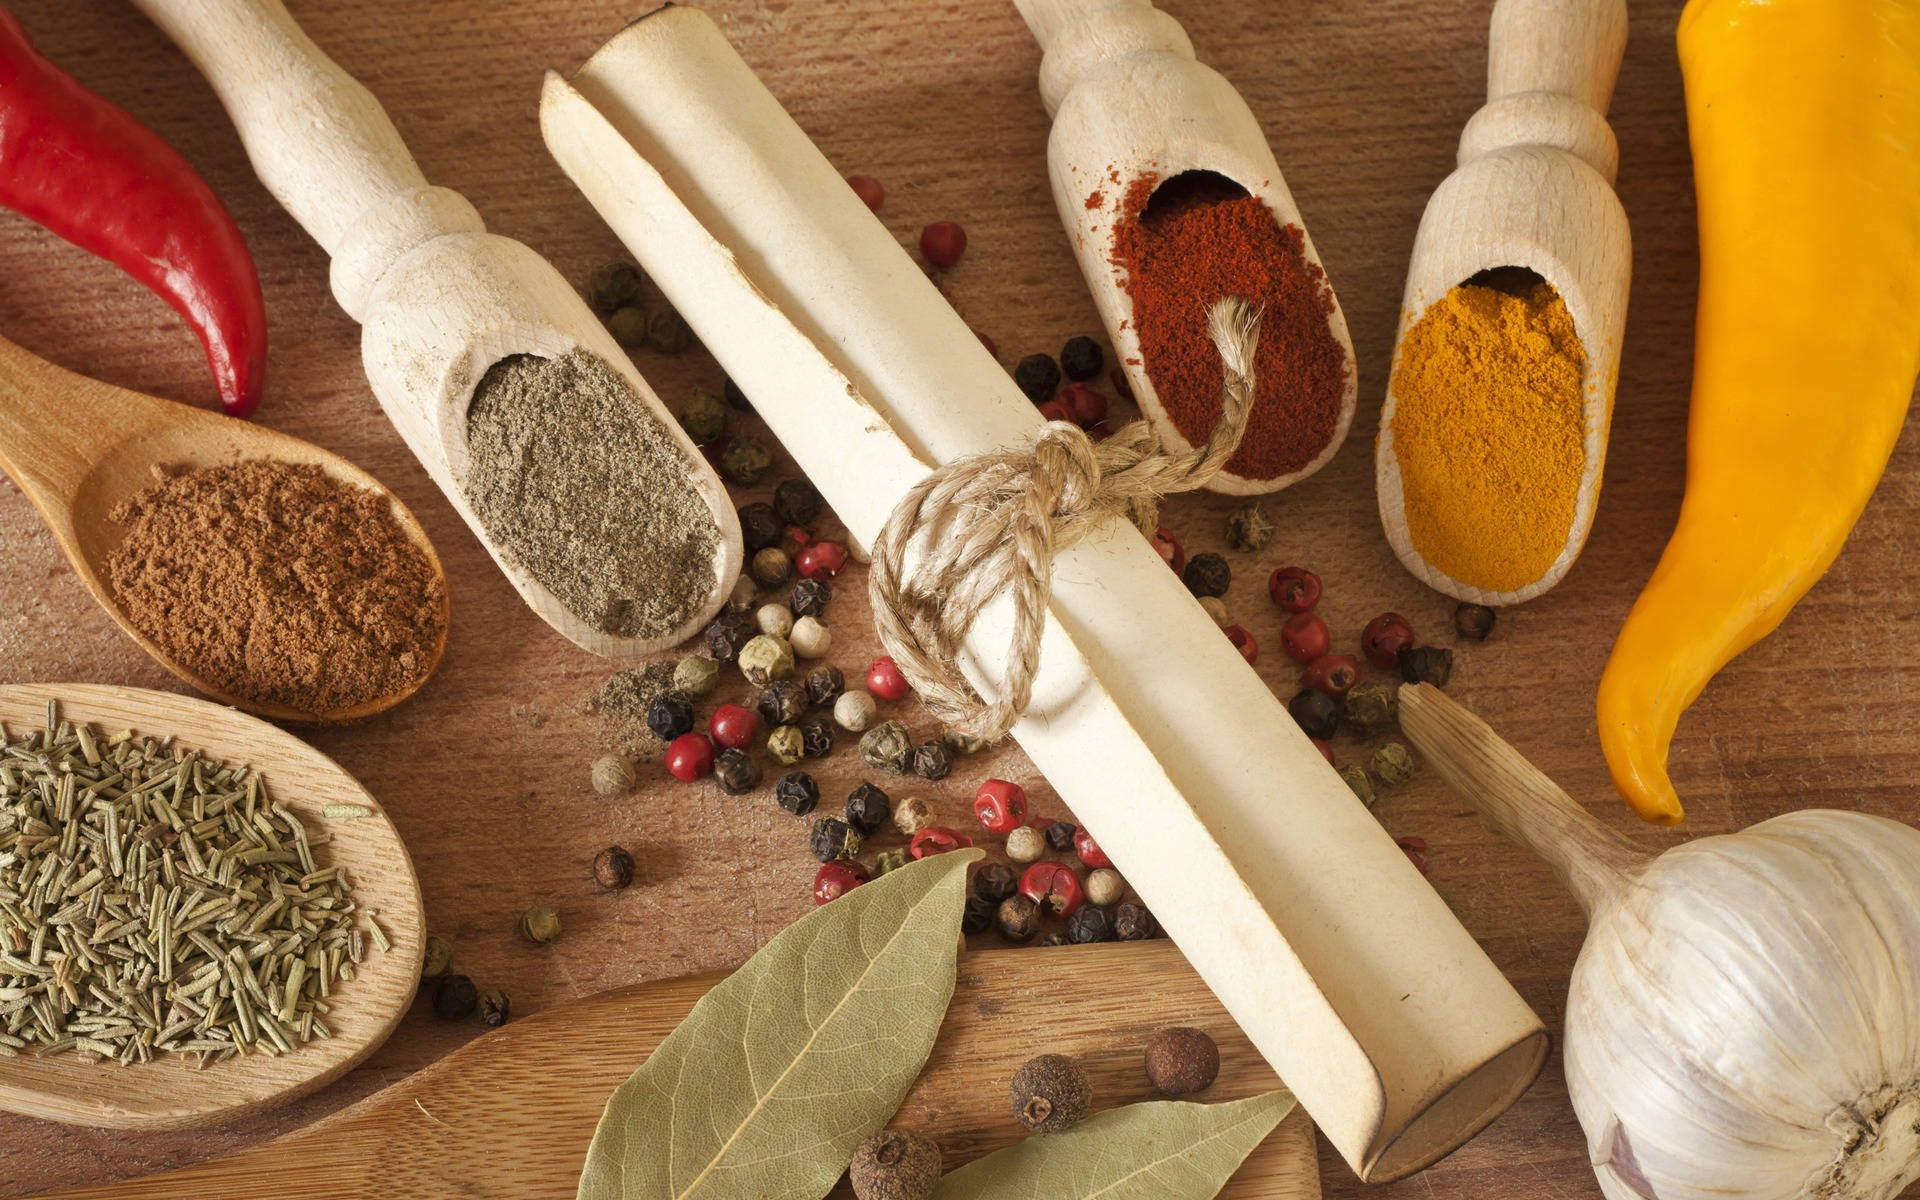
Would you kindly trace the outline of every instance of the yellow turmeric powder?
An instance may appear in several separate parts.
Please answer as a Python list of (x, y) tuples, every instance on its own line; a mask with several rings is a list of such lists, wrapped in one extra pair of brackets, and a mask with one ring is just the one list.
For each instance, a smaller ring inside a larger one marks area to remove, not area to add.
[(1583, 404), (1584, 353), (1565, 303), (1551, 285), (1537, 280), (1517, 294), (1471, 283), (1457, 286), (1429, 308), (1404, 336), (1391, 384), (1396, 406), (1390, 429), (1404, 489), (1404, 515), (1414, 548), (1435, 568), (1461, 583), (1495, 592), (1513, 591), (1539, 580), (1560, 554), (1571, 530), (1584, 463)]

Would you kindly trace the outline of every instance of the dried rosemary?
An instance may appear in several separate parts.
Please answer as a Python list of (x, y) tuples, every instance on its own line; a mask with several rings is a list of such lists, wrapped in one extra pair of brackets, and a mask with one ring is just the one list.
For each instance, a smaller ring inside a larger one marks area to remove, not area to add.
[(196, 1056), (200, 1065), (255, 1051), (275, 1055), (332, 1034), (326, 1022), (333, 985), (353, 978), (369, 939), (384, 951), (388, 941), (368, 911), (361, 929), (346, 872), (317, 862), (315, 849), (330, 840), (325, 832), (310, 833), (270, 793), (261, 775), (127, 730), (102, 739), (94, 730), (63, 721), (50, 701), (45, 726), (17, 740), (0, 725), (0, 1055), (74, 1053), (89, 1060), (146, 1061), (161, 1052)]

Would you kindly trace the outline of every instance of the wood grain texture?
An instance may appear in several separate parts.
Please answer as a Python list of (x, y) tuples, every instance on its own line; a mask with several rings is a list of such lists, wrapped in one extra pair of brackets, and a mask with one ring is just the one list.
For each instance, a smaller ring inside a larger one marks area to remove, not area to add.
[[(183, 1056), (161, 1056), (146, 1064), (88, 1063), (71, 1054), (40, 1058), (28, 1052), (0, 1060), (0, 1108), (54, 1120), (132, 1130), (183, 1129), (219, 1121), (234, 1122), (321, 1087), (359, 1064), (399, 1026), (412, 996), (425, 937), (418, 882), (404, 846), (376, 800), (334, 763), (297, 738), (252, 717), (201, 700), (125, 687), (63, 683), (0, 686), (0, 720), (17, 736), (44, 724), (48, 699), (59, 699), (61, 719), (91, 726), (104, 737), (128, 728), (234, 764), (249, 764), (264, 775), (271, 797), (292, 812), (311, 833), (327, 832), (329, 844), (314, 849), (318, 862), (348, 872), (363, 919), (376, 921), (392, 945), (385, 953), (371, 947), (354, 980), (334, 984), (327, 1021), (333, 1033), (282, 1055), (251, 1054), (200, 1069)], [(323, 813), (332, 804), (360, 805), (373, 811), (368, 816), (334, 820)]]
[[(245, 1200), (299, 1178), (326, 1196), (378, 1195), (389, 1200), (432, 1200), (449, 1195), (561, 1200), (572, 1197), (605, 1100), (720, 976), (708, 975), (627, 988), (569, 1003), (489, 1034), (358, 1106), (270, 1145), (164, 1176), (59, 1194), (58, 1200), (116, 1196), (130, 1200)], [(1150, 1099), (1137, 1048), (1147, 1032), (1172, 1022), (1205, 1028), (1221, 1043), (1223, 1071), (1205, 1101), (1233, 1100), (1277, 1088), (1278, 1080), (1168, 942), (983, 952), (965, 958), (936, 1050), (896, 1122), (904, 1127), (936, 1131), (949, 1168), (1019, 1140), (1021, 1132), (1007, 1112), (1006, 1083), (1037, 1040), (1084, 1060), (1101, 1107)], [(1246, 1162), (1222, 1196), (1229, 1200), (1319, 1200), (1309, 1122), (1297, 1111)], [(1065, 971), (1084, 979), (1091, 997), (1078, 1012), (1036, 1013), (1027, 1002)], [(852, 1196), (843, 1181), (835, 1200)]]
[[(261, 265), (274, 341), (263, 421), (350, 456), (397, 491), (435, 538), (455, 591), (449, 651), (440, 673), (408, 704), (362, 725), (311, 736), (386, 803), (418, 866), (431, 928), (454, 942), (461, 967), (529, 1014), (599, 990), (735, 965), (810, 905), (803, 827), (770, 804), (673, 784), (651, 760), (638, 795), (597, 800), (586, 775), (609, 730), (581, 705), (612, 668), (570, 646), (528, 612), (380, 414), (360, 367), (358, 330), (327, 293), (327, 258), (259, 186), (217, 101), (188, 63), (121, 0), (16, 0), (10, 6), (45, 52), (171, 139), (228, 200)], [(1724, 670), (1681, 725), (1671, 763), (1691, 816), (1679, 833), (1644, 829), (1612, 795), (1594, 733), (1592, 693), (1611, 639), (1673, 524), (1682, 486), (1696, 258), (1689, 157), (1672, 35), (1680, 0), (1638, 0), (1611, 117), (1622, 150), (1618, 191), (1634, 224), (1635, 278), (1602, 503), (1584, 556), (1553, 593), (1508, 614), (1485, 645), (1461, 645), (1445, 629), (1452, 605), (1401, 570), (1378, 525), (1368, 447), (1356, 438), (1321, 474), (1265, 503), (1281, 532), (1260, 555), (1237, 555), (1229, 608), (1265, 647), (1258, 669), (1284, 695), (1294, 686), (1261, 576), (1283, 561), (1313, 566), (1328, 582), (1321, 610), (1343, 640), (1387, 608), (1459, 655), (1451, 691), (1605, 821), (1653, 848), (1818, 804), (1915, 820), (1920, 708), (1899, 648), (1920, 643), (1911, 532), (1920, 518), (1920, 447), (1904, 439), (1846, 552), (1778, 632)], [(1011, 4), (996, 0), (846, 0), (833, 4), (727, 0), (710, 5), (745, 56), (837, 165), (886, 182), (885, 221), (907, 245), (929, 221), (961, 219), (972, 244), (942, 286), (1008, 363), (1100, 326), (1049, 194), (1036, 46)], [(1485, 99), (1488, 0), (1164, 0), (1206, 60), (1238, 87), (1263, 125), (1342, 300), (1365, 379), (1385, 380), (1414, 230), (1429, 193), (1453, 168), (1459, 130)], [(618, 244), (544, 154), (535, 109), (543, 69), (578, 64), (637, 10), (612, 1), (295, 0), (292, 11), (333, 57), (377, 92), (429, 176), (471, 197), (497, 231), (527, 240), (577, 283)], [(0, 333), (62, 364), (135, 389), (212, 404), (198, 343), (168, 309), (115, 271), (13, 216), (0, 213)], [(1429, 839), (1433, 883), (1547, 1022), (1557, 1028), (1584, 919), (1547, 870), (1488, 833), (1436, 776), (1422, 772), (1375, 810), (1392, 832)], [(426, 1066), (480, 1031), (441, 1024), (419, 1003), (392, 1040), (335, 1086), (284, 1109), (188, 1136), (96, 1134), (15, 1118), (0, 1119), (0, 1191), (14, 1194), (106, 1181), (206, 1159), (294, 1129)], [(25, 499), (0, 487), (0, 657), (9, 678), (175, 685), (92, 604)], [(1556, 1060), (1533, 1090), (1475, 1142), (1405, 1183), (1365, 1188), (1322, 1146), (1323, 1190), (1339, 1200), (1594, 1200), (1594, 1185)], [(1016, 751), (969, 760), (924, 793), (953, 820), (984, 775), (1018, 779), (1048, 813), (1055, 798)], [(834, 599), (835, 661), (852, 668), (872, 652), (857, 571)], [(1222, 549), (1227, 497), (1184, 498), (1166, 508), (1189, 550)], [(668, 404), (720, 377), (703, 358), (635, 357)], [(598, 893), (586, 874), (592, 854), (616, 841), (641, 858), (641, 882), (617, 896)], [(520, 943), (512, 922), (535, 897), (560, 906), (568, 932), (545, 949)], [(825, 796), (845, 795), (861, 774), (844, 748), (818, 773)], [(1032, 1005), (1073, 1010), (1086, 994), (1070, 971)], [(1368, 387), (1356, 421), (1375, 421), (1380, 389)]]

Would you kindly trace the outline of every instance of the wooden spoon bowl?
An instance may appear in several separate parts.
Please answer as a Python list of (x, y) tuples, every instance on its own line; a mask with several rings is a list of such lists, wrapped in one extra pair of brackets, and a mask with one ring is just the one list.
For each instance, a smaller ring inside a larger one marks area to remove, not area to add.
[[(60, 368), (0, 338), (0, 464), (38, 509), (83, 584), (130, 637), (177, 677), (209, 697), (269, 719), (308, 722), (346, 722), (385, 711), (417, 691), (438, 665), (445, 646), (448, 615), (444, 574), (428, 537), (405, 506), (375, 479), (342, 458), (302, 440), (253, 423), (116, 387)], [(386, 497), (401, 527), (424, 554), (442, 583), (441, 635), (431, 650), (427, 670), (407, 689), (344, 709), (317, 713), (231, 694), (170, 657), (127, 618), (103, 579), (104, 562), (120, 543), (124, 532), (109, 519), (113, 508), (154, 485), (154, 468), (195, 469), (228, 465), (251, 458), (319, 466), (331, 477)]]
[[(40, 1059), (30, 1049), (0, 1061), (0, 1108), (65, 1123), (124, 1129), (166, 1129), (209, 1123), (296, 1098), (340, 1076), (372, 1053), (396, 1028), (416, 992), (424, 947), (424, 916), (415, 870), (394, 826), (374, 799), (338, 765), (300, 740), (258, 719), (197, 699), (140, 689), (90, 684), (0, 685), (0, 722), (15, 732), (43, 725), (48, 700), (59, 700), (61, 718), (109, 733), (129, 728), (229, 762), (247, 764), (261, 771), (273, 795), (311, 830), (332, 838), (315, 852), (325, 864), (347, 869), (362, 913), (373, 910), (392, 947), (385, 952), (370, 949), (354, 980), (334, 984), (328, 1021), (333, 1034), (276, 1057), (253, 1053), (199, 1069), (184, 1056), (162, 1055), (147, 1063), (85, 1062), (69, 1054)], [(363, 805), (371, 814), (351, 819), (327, 819), (323, 810), (331, 804)]]

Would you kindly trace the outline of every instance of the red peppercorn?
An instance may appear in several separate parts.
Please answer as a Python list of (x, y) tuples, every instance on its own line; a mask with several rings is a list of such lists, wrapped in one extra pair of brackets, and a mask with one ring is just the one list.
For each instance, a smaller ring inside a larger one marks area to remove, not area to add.
[(969, 836), (945, 826), (931, 826), (915, 832), (909, 844), (909, 853), (915, 860), (973, 846), (973, 839)]
[(1325, 622), (1317, 615), (1303, 610), (1287, 620), (1283, 626), (1281, 635), (1283, 651), (1291, 658), (1306, 665), (1328, 653), (1330, 646), (1330, 634)]
[(1123, 399), (1132, 402), (1134, 398), (1132, 387), (1126, 373), (1122, 367), (1116, 365), (1109, 371), (1109, 378), (1117, 395)]
[(974, 330), (976, 336), (992, 357), (998, 360), (998, 351), (996, 342), (990, 337), (984, 333)]
[(873, 659), (866, 676), (867, 690), (877, 698), (890, 701), (897, 701), (907, 696), (911, 690), (908, 682), (891, 656), (881, 656)]
[(1075, 423), (1073, 416), (1067, 405), (1062, 400), (1052, 399), (1037, 405), (1037, 411), (1045, 421), (1058, 421), (1071, 424)]
[(796, 568), (803, 577), (811, 579), (833, 579), (845, 566), (849, 556), (844, 545), (836, 541), (822, 539), (812, 542), (803, 549), (795, 561)]
[(1093, 839), (1085, 826), (1081, 826), (1074, 834), (1073, 842), (1076, 853), (1082, 862), (1087, 866), (1095, 869), (1112, 867), (1111, 860)]
[(1026, 822), (1028, 815), (1028, 800), (1023, 788), (1013, 782), (990, 778), (979, 787), (973, 801), (973, 811), (980, 824), (990, 832), (1004, 836)]
[(885, 188), (877, 179), (864, 175), (847, 176), (846, 182), (871, 211), (877, 212), (882, 208), (885, 197)]
[(1153, 536), (1152, 543), (1155, 549), (1172, 570), (1178, 573), (1184, 570), (1187, 561), (1184, 549), (1177, 535), (1167, 527), (1160, 527)]
[(1414, 645), (1414, 634), (1408, 622), (1398, 613), (1388, 612), (1371, 619), (1362, 631), (1361, 642), (1363, 651), (1369, 663), (1382, 670), (1397, 669), (1399, 652)]
[(1289, 566), (1276, 569), (1269, 578), (1269, 593), (1274, 603), (1289, 612), (1302, 613), (1312, 610), (1321, 596), (1322, 586), (1318, 576), (1303, 568)]
[(782, 547), (789, 545), (803, 550), (813, 542), (813, 535), (801, 526), (790, 524), (784, 528)]
[(1061, 919), (1070, 918), (1084, 903), (1084, 891), (1078, 875), (1067, 865), (1052, 861), (1040, 861), (1030, 865), (1022, 875), (1019, 889), (1021, 894), (1038, 905), (1044, 914)]
[(716, 708), (710, 719), (710, 729), (713, 741), (723, 748), (745, 750), (754, 742), (758, 726), (758, 716), (753, 710), (737, 705), (723, 705)]
[(1358, 662), (1353, 656), (1341, 654), (1325, 654), (1315, 659), (1301, 675), (1300, 686), (1322, 692), (1336, 699), (1343, 699), (1359, 678), (1360, 670)]
[(1239, 651), (1244, 659), (1250, 664), (1257, 663), (1259, 650), (1258, 643), (1246, 628), (1236, 625), (1225, 626), (1223, 631), (1229, 640)]
[(693, 782), (705, 777), (713, 770), (715, 754), (713, 744), (707, 736), (699, 733), (687, 733), (677, 738), (669, 745), (664, 758), (665, 766), (670, 773), (682, 781)]
[(951, 221), (939, 221), (925, 227), (920, 236), (921, 252), (928, 262), (937, 267), (945, 268), (954, 266), (961, 258), (967, 247), (967, 238), (964, 230), (958, 223)]
[(1068, 383), (1060, 392), (1056, 399), (1066, 407), (1073, 421), (1084, 428), (1094, 426), (1106, 419), (1108, 408), (1108, 398), (1086, 383)]
[(826, 904), (872, 878), (868, 867), (856, 861), (836, 860), (821, 866), (816, 875), (813, 887), (813, 895), (817, 906)]
[(1397, 844), (1423, 876), (1427, 875), (1429, 863), (1427, 852), (1428, 844), (1424, 838), (1411, 836), (1397, 839)]
[(1334, 749), (1330, 741), (1322, 738), (1311, 738), (1311, 742), (1315, 747), (1326, 759), (1330, 765), (1337, 766)]

